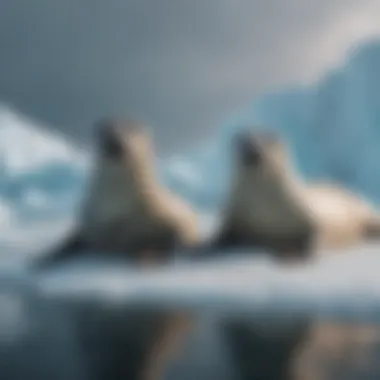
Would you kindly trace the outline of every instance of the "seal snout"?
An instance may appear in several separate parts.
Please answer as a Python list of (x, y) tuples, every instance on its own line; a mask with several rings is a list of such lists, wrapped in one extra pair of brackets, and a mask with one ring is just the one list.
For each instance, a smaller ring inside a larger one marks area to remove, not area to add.
[(118, 126), (114, 121), (110, 120), (102, 120), (97, 124), (98, 143), (102, 153), (110, 158), (115, 158), (120, 157), (123, 153), (124, 149), (122, 140)]
[(262, 153), (260, 143), (258, 139), (252, 133), (246, 132), (241, 132), (235, 136), (235, 142), (237, 147), (238, 153), (244, 164), (255, 165), (259, 164), (262, 159)]

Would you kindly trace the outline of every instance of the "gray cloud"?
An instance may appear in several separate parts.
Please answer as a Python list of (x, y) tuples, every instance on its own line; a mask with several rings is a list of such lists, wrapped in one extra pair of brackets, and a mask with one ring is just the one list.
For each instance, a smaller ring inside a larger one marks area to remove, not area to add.
[(93, 120), (106, 114), (135, 115), (151, 121), (160, 146), (168, 149), (173, 142), (180, 143), (201, 135), (215, 126), (236, 107), (249, 102), (262, 91), (279, 84), (312, 77), (325, 65), (336, 46), (350, 43), (349, 37), (341, 31), (349, 29), (344, 20), (359, 9), (366, 16), (380, 9), (378, 1), (360, 0), (180, 0), (1, 0), (0, 5), (0, 100), (9, 102), (28, 114), (38, 118), (83, 141), (88, 138)]

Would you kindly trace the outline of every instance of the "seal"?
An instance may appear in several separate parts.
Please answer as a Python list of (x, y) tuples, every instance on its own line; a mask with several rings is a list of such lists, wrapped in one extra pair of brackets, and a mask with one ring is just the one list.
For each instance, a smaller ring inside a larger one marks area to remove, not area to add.
[(293, 163), (288, 147), (276, 132), (239, 132), (233, 139), (235, 158), (235, 167), (231, 190), (223, 212), (220, 231), (214, 243), (216, 249), (238, 246), (259, 247), (269, 249), (280, 257), (308, 257), (315, 248), (343, 248), (368, 238), (380, 237), (380, 217), (375, 207), (366, 200), (353, 192), (328, 182), (308, 182), (303, 179)]
[[(155, 167), (155, 159), (153, 142), (145, 126), (136, 121), (122, 121), (114, 119), (105, 119), (98, 122), (96, 128), (96, 138), (97, 154), (93, 174), (88, 186), (82, 205), (77, 229), (62, 245), (49, 255), (35, 262), (34, 269), (42, 270), (53, 267), (86, 251), (100, 252), (105, 255), (126, 257), (139, 266), (145, 267), (169, 261), (173, 256), (176, 248), (187, 247), (197, 244), (200, 234), (197, 215), (187, 203), (160, 184)], [(172, 355), (181, 342), (192, 323), (192, 318), (176, 311), (155, 311), (132, 312), (127, 323), (136, 324), (135, 336), (131, 341), (128, 356), (135, 358), (125, 366), (124, 378), (150, 380), (160, 377)]]
[(159, 181), (155, 167), (155, 159), (153, 142), (146, 128), (136, 121), (123, 121), (106, 119), (97, 122), (96, 135), (97, 154), (92, 175), (87, 187), (81, 207), (78, 226), (72, 235), (57, 250), (38, 263), (42, 266), (52, 265), (79, 254), (84, 250), (95, 250), (114, 255), (119, 254), (138, 261), (144, 257), (143, 253), (154, 252), (155, 257), (161, 260), (157, 255), (171, 254), (174, 248), (196, 244), (199, 236), (198, 217), (190, 205), (163, 186)]

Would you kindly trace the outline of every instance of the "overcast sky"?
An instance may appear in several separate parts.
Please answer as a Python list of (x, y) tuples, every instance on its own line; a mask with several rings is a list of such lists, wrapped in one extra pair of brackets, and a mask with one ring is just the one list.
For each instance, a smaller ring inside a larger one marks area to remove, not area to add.
[(0, 0), (0, 101), (8, 102), (27, 114), (38, 118), (78, 139), (86, 140), (96, 117), (114, 114), (140, 117), (150, 122), (161, 147), (177, 146), (217, 126), (231, 111), (252, 101), (255, 96), (265, 90), (288, 83), (312, 81), (328, 67), (336, 65), (342, 58), (350, 45), (380, 32), (380, 0), (114, 0)]

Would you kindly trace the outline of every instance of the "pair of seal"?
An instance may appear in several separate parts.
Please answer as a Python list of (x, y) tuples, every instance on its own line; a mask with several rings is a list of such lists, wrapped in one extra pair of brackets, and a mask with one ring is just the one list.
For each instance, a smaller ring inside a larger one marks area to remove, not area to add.
[(235, 176), (229, 198), (225, 209), (220, 233), (215, 242), (216, 247), (253, 246), (260, 246), (276, 252), (280, 258), (290, 254), (296, 257), (308, 257), (313, 248), (343, 248), (370, 237), (380, 237), (380, 215), (371, 204), (361, 197), (332, 183), (323, 182), (307, 183), (296, 170), (288, 148), (280, 136), (272, 132), (241, 132), (234, 137), (234, 150), (236, 158)]
[[(197, 243), (199, 236), (198, 217), (191, 207), (160, 184), (155, 170), (154, 147), (148, 131), (142, 124), (136, 121), (124, 121), (113, 119), (99, 121), (96, 127), (96, 135), (97, 157), (92, 178), (89, 184), (82, 206), (78, 228), (56, 251), (34, 263), (34, 267), (40, 270), (52, 267), (72, 257), (76, 257), (84, 251), (98, 251), (110, 255), (123, 255), (139, 265), (158, 264), (171, 258), (176, 248), (191, 246)], [(124, 378), (133, 380), (138, 379), (151, 380), (160, 376), (167, 361), (192, 323), (187, 315), (173, 312), (167, 313), (157, 313), (143, 312), (144, 318), (139, 314), (137, 323), (144, 336), (137, 337), (138, 343), (135, 350), (132, 346), (129, 355), (135, 358), (124, 374)], [(147, 321), (146, 329), (140, 327), (140, 321)], [(146, 331), (150, 331), (148, 338)]]

